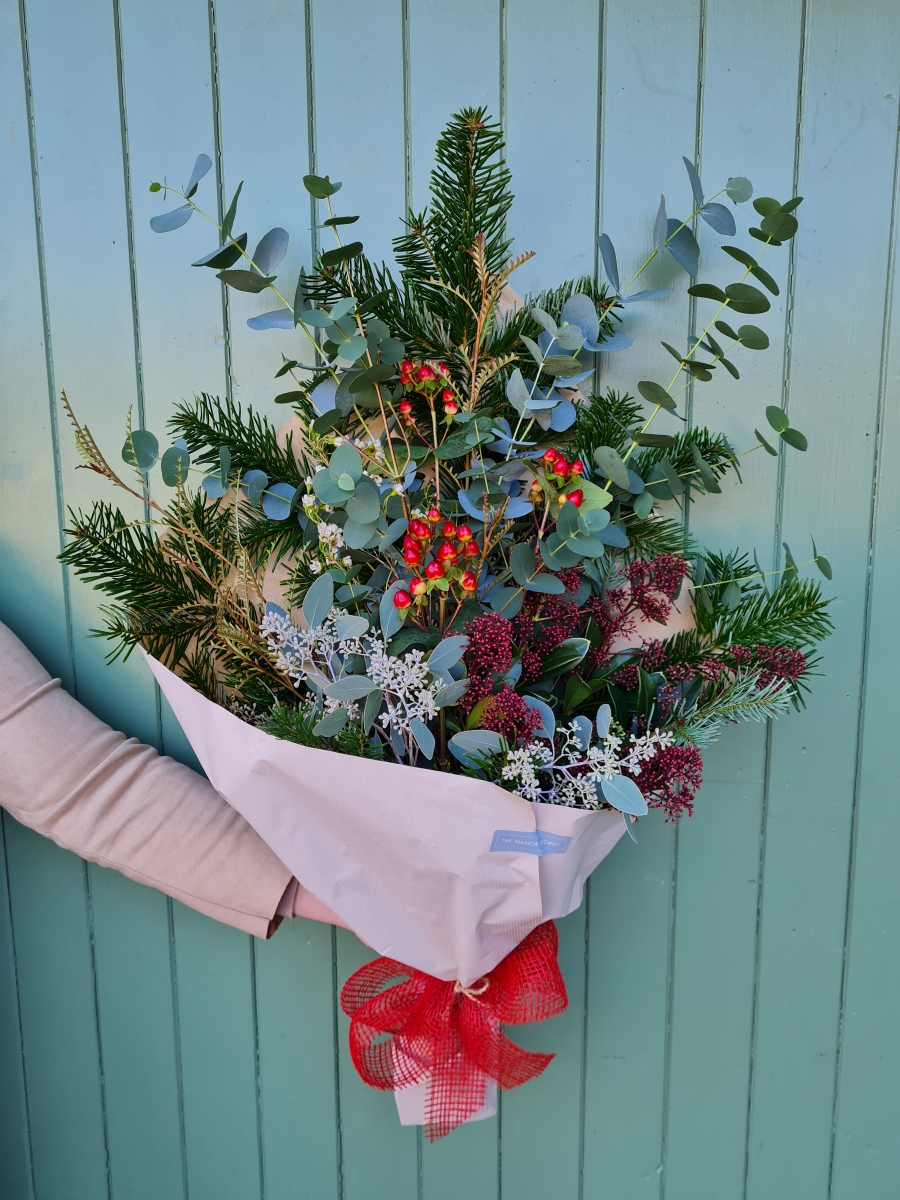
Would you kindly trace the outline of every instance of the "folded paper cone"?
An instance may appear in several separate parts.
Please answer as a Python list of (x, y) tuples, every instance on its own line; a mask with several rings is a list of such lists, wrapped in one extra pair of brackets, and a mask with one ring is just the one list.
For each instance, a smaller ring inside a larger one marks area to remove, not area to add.
[(580, 906), (584, 881), (625, 832), (623, 815), (613, 810), (588, 811), (529, 802), (486, 781), (308, 748), (266, 734), (200, 694), (152, 657), (145, 657), (214, 787), (237, 809), (309, 892), (375, 951), (439, 978), (468, 986), (492, 969), (541, 922), (566, 915)]

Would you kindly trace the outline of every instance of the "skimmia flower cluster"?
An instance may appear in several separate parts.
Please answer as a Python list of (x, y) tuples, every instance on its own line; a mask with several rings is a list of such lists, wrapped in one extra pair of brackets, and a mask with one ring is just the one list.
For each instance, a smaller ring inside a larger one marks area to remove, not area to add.
[[(687, 535), (683, 518), (690, 504), (714, 502), (746, 453), (803, 453), (807, 440), (776, 406), (759, 413), (754, 443), (739, 452), (724, 434), (691, 425), (678, 411), (688, 387), (734, 378), (769, 342), (764, 330), (745, 320), (765, 313), (778, 286), (767, 265), (796, 234), (799, 199), (754, 198), (744, 239), (734, 217), (754, 194), (746, 178), (730, 177), (710, 196), (688, 161), (683, 220), (660, 205), (640, 271), (623, 282), (609, 234), (598, 237), (605, 278), (572, 279), (521, 302), (510, 281), (530, 253), (511, 258), (506, 220), (513, 200), (500, 130), (480, 108), (455, 113), (438, 142), (430, 208), (409, 217), (390, 266), (369, 260), (360, 241), (343, 240), (359, 217), (333, 211), (340, 184), (312, 174), (303, 180), (333, 245), (318, 254), (312, 274), (280, 279), (290, 235), (280, 227), (265, 232), (254, 248), (237, 226), (239, 188), (221, 222), (202, 210), (200, 187), (211, 164), (202, 154), (184, 188), (153, 184), (163, 200), (174, 190), (179, 205), (151, 218), (156, 233), (172, 232), (199, 212), (218, 230), (217, 245), (198, 261), (235, 293), (270, 294), (274, 307), (247, 319), (281, 348), (276, 400), (293, 414), (282, 430), (233, 402), (204, 395), (175, 409), (167, 450), (149, 430), (129, 428), (121, 456), (134, 472), (133, 484), (117, 472), (65, 402), (85, 464), (149, 509), (151, 519), (130, 521), (108, 503), (74, 514), (64, 560), (109, 597), (106, 634), (119, 654), (139, 644), (209, 697), (280, 737), (439, 771), (474, 773), (533, 801), (587, 807), (608, 805), (634, 816), (656, 805), (670, 818), (690, 812), (701, 780), (703, 747), (730, 721), (769, 719), (802, 702), (818, 644), (830, 631), (826, 602), (786, 549), (783, 565), (766, 572), (751, 555), (704, 552)], [(682, 285), (696, 301), (701, 335), (665, 348), (673, 359), (670, 378), (634, 379), (631, 392), (594, 391), (604, 354), (628, 352), (631, 304), (663, 302), (671, 290), (641, 288), (640, 273), (657, 258), (683, 269)], [(725, 288), (702, 282), (697, 220), (719, 235), (737, 278)], [(809, 563), (830, 579), (831, 565), (814, 545)], [(158, 496), (156, 466), (170, 498)]]

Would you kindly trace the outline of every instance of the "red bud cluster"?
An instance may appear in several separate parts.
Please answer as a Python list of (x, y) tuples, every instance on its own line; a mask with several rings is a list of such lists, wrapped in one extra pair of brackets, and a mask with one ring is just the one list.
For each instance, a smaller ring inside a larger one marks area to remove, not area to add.
[(438, 506), (430, 506), (424, 519), (415, 517), (410, 520), (407, 533), (403, 540), (403, 559), (410, 567), (421, 567), (427, 557), (432, 558), (424, 567), (424, 578), (414, 577), (410, 585), (411, 594), (419, 603), (424, 603), (434, 581), (445, 578), (460, 589), (464, 595), (472, 594), (477, 588), (477, 575), (465, 565), (480, 559), (481, 551), (472, 529), (466, 524), (457, 525), (452, 521), (442, 519)]
[[(399, 366), (400, 381), (405, 391), (417, 394), (425, 399), (429, 407), (433, 409), (437, 400), (441, 402), (444, 411), (449, 421), (459, 410), (459, 403), (453, 390), (449, 383), (449, 366), (445, 363), (422, 363), (417, 366), (412, 360), (404, 359)], [(410, 415), (412, 406), (408, 400), (403, 399), (399, 406), (405, 424), (410, 425), (414, 420)]]

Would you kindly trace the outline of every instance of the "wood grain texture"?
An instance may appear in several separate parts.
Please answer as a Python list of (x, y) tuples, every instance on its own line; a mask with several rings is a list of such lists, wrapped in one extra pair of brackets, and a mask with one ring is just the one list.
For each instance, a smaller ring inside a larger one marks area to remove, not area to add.
[[(500, 1119), (471, 1125), (434, 1147), (398, 1124), (392, 1097), (365, 1089), (350, 1065), (336, 990), (372, 954), (349, 934), (297, 921), (262, 945), (61, 851), (6, 819), (7, 904), (0, 888), (0, 1191), (7, 1197), (43, 1200), (321, 1200), (587, 1200), (884, 1200), (897, 1194), (899, 1091), (894, 695), (900, 499), (889, 468), (900, 438), (900, 316), (895, 294), (900, 20), (891, 0), (769, 0), (535, 4), (534, 0), (164, 0), (0, 1), (0, 241), (5, 271), (0, 306), (0, 615), (98, 715), (190, 762), (191, 750), (137, 660), (110, 668), (87, 631), (98, 623), (96, 594), (64, 576), (56, 560), (66, 505), (89, 505), (97, 488), (77, 462), (55, 395), (63, 386), (112, 458), (118, 456), (127, 408), (161, 436), (174, 403), (196, 391), (227, 392), (274, 417), (280, 352), (301, 357), (297, 335), (248, 330), (246, 318), (278, 302), (222, 292), (212, 274), (187, 265), (212, 247), (215, 230), (200, 219), (162, 238), (147, 223), (165, 204), (146, 190), (151, 178), (183, 182), (200, 151), (215, 162), (197, 197), (213, 216), (244, 178), (239, 224), (254, 240), (279, 223), (292, 237), (278, 280), (289, 288), (318, 245), (302, 175), (310, 169), (343, 181), (337, 211), (361, 214), (356, 230), (373, 256), (388, 258), (407, 201), (424, 206), (435, 138), (453, 108), (485, 102), (505, 123), (514, 182), (514, 249), (538, 251), (513, 282), (520, 293), (596, 268), (596, 233), (613, 236), (624, 281), (644, 258), (660, 191), (672, 215), (687, 214), (690, 194), (680, 155), (697, 159), (708, 192), (745, 173), (761, 195), (805, 194), (796, 245), (766, 253), (782, 293), (760, 319), (773, 349), (737, 360), (742, 380), (718, 379), (685, 398), (693, 417), (748, 447), (767, 404), (783, 405), (810, 438), (809, 454), (744, 459), (744, 482), (690, 511), (691, 530), (716, 547), (755, 547), (765, 566), (780, 564), (784, 539), (802, 562), (810, 532), (835, 563), (836, 624), (809, 709), (771, 728), (729, 730), (709, 753), (697, 815), (675, 832), (654, 815), (596, 873), (587, 906), (559, 925), (571, 1010), (559, 1020), (513, 1033), (523, 1045), (557, 1051), (543, 1078), (503, 1098)], [(672, 375), (660, 338), (679, 343), (708, 320), (708, 301), (689, 302), (684, 273), (669, 260), (645, 271), (643, 286), (675, 286), (670, 299), (625, 310), (635, 349), (603, 361), (604, 386)], [(702, 278), (724, 285), (736, 276), (701, 221)]]

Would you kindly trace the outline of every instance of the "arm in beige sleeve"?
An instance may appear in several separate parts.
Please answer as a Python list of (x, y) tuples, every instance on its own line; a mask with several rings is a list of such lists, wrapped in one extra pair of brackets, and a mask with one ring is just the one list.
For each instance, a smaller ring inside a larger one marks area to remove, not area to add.
[(162, 891), (204, 914), (261, 937), (270, 936), (282, 916), (291, 915), (297, 885), (288, 869), (203, 776), (106, 726), (64, 691), (10, 631), (0, 623), (0, 803), (18, 821), (88, 859)]

